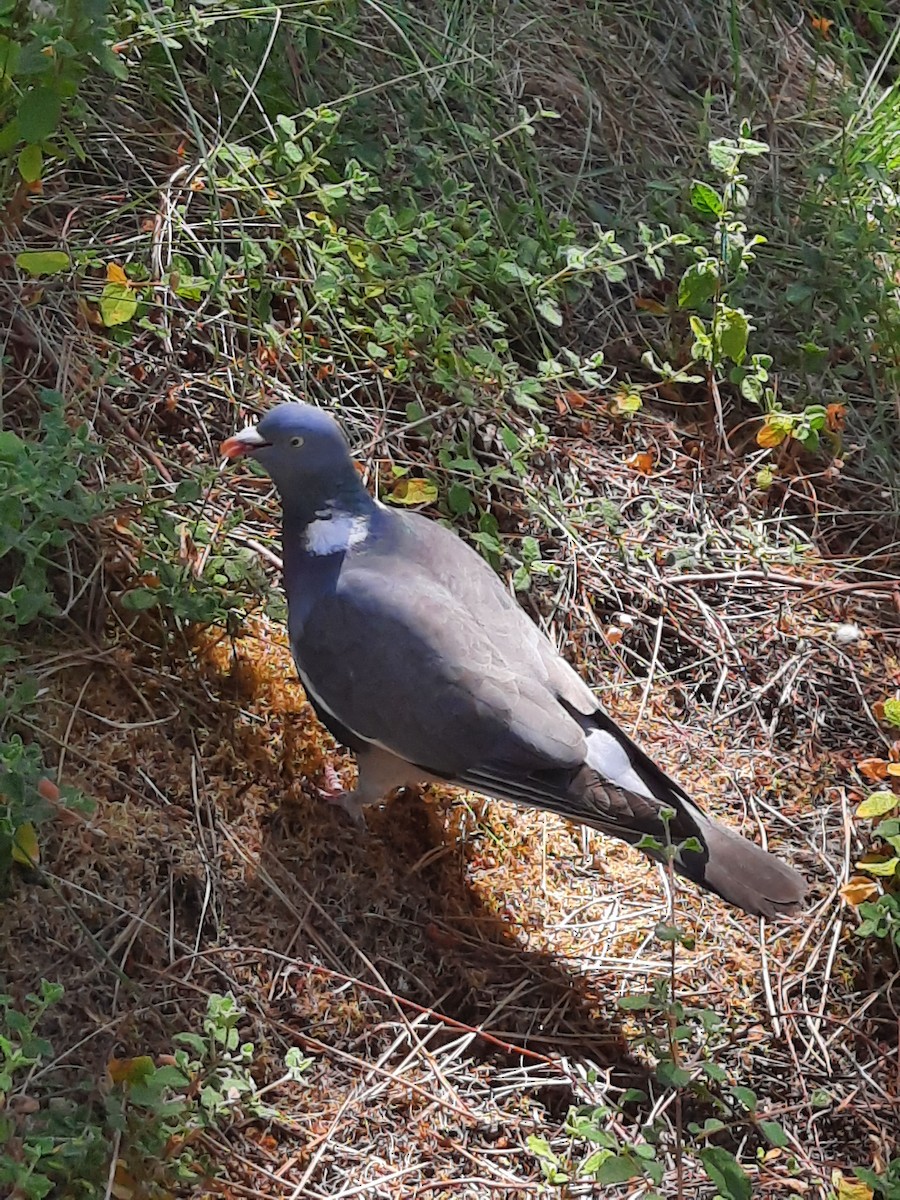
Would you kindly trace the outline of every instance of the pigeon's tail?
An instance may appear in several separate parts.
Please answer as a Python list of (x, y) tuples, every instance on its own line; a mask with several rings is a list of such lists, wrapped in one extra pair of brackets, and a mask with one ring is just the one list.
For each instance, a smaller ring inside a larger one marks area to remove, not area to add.
[[(707, 815), (698, 805), (600, 710), (588, 718), (579, 716), (585, 730), (588, 749), (586, 764), (571, 777), (567, 790), (568, 816), (635, 844), (647, 836), (679, 847), (673, 862), (677, 872), (749, 914), (771, 917), (795, 911), (806, 895), (806, 883), (796, 870)], [(666, 808), (674, 814), (663, 819)]]

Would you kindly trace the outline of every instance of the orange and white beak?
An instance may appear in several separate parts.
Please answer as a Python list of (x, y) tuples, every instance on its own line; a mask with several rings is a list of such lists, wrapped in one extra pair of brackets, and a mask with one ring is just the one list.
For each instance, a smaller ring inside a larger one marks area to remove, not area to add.
[(230, 459), (237, 459), (246, 455), (250, 455), (256, 450), (269, 445), (261, 436), (255, 426), (249, 426), (238, 433), (222, 442), (220, 448), (220, 453)]

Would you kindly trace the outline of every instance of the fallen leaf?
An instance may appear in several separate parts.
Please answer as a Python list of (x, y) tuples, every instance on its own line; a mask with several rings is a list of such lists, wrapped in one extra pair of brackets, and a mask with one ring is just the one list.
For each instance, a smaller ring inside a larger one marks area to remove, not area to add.
[(654, 464), (654, 457), (652, 453), (648, 451), (644, 451), (635, 453), (625, 460), (626, 465), (642, 474), (651, 475)]
[(565, 391), (565, 399), (571, 409), (577, 410), (585, 407), (587, 403), (587, 398), (581, 393), (573, 390)]
[[(831, 19), (821, 16), (811, 16), (810, 21), (812, 28), (821, 36), (826, 40), (830, 39), (830, 31), (834, 23)], [(842, 1196), (838, 1200), (848, 1200)], [(867, 1194), (871, 1196), (871, 1190)]]
[(839, 889), (839, 894), (847, 904), (856, 907), (878, 893), (879, 889), (877, 885), (872, 879), (859, 876), (854, 876)]
[(58, 785), (48, 778), (44, 777), (38, 781), (37, 788), (39, 795), (44, 799), (51, 803), (55, 803), (59, 802), (61, 794)]
[(831, 403), (826, 408), (826, 421), (828, 429), (835, 433), (843, 431), (845, 425), (846, 415), (846, 405), (839, 403)]
[(635, 304), (636, 308), (646, 311), (655, 315), (667, 315), (669, 311), (665, 305), (654, 299), (642, 297), (637, 297)]
[(107, 282), (128, 286), (128, 278), (123, 268), (115, 262), (112, 262), (107, 265), (106, 274)]
[(886, 777), (888, 769), (888, 764), (887, 760), (876, 758), (860, 760), (857, 765), (858, 769), (863, 776), (868, 779), (874, 781), (882, 780)]
[(838, 1169), (832, 1172), (831, 1182), (836, 1194), (837, 1200), (872, 1200), (874, 1194), (872, 1189), (862, 1181), (845, 1177)]

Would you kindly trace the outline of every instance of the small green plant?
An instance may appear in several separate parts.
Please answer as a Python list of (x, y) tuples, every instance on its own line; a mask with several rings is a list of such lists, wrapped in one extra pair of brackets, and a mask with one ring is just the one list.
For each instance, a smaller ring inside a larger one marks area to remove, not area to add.
[[(824, 405), (808, 405), (799, 414), (783, 411), (770, 380), (773, 361), (771, 354), (750, 353), (749, 343), (754, 327), (746, 310), (737, 306), (734, 299), (756, 258), (755, 249), (767, 241), (761, 234), (750, 234), (745, 215), (749, 198), (748, 177), (742, 168), (744, 160), (768, 154), (769, 145), (751, 138), (749, 122), (743, 122), (738, 139), (717, 139), (708, 144), (709, 161), (721, 180), (717, 186), (695, 179), (689, 198), (699, 219), (713, 222), (712, 245), (694, 242), (694, 261), (684, 271), (678, 284), (678, 306), (688, 312), (693, 341), (691, 353), (694, 362), (704, 364), (711, 393), (726, 379), (747, 400), (765, 411), (765, 421), (758, 438), (760, 445), (770, 449), (792, 438), (808, 450), (817, 450), (828, 417)], [(669, 364), (658, 365), (651, 354), (644, 362), (666, 382), (696, 382), (697, 377), (675, 372)]]
[[(69, 610), (81, 595), (83, 581), (76, 577), (68, 551), (77, 531), (106, 511), (123, 489), (103, 495), (88, 490), (82, 482), (87, 464), (99, 454), (99, 446), (91, 440), (86, 424), (71, 428), (66, 419), (64, 400), (60, 393), (44, 389), (41, 393), (40, 439), (27, 440), (9, 429), (0, 430), (0, 641), (0, 662), (9, 662), (15, 656), (10, 644), (2, 644), (14, 631), (42, 617), (53, 617)], [(62, 585), (63, 563), (68, 556), (66, 584)]]
[[(217, 624), (230, 626), (236, 617), (263, 599), (272, 599), (258, 556), (252, 549), (231, 544), (226, 535), (239, 519), (239, 513), (223, 524), (205, 517), (200, 501), (204, 492), (203, 480), (187, 478), (178, 485), (174, 494), (162, 500), (148, 499), (141, 508), (139, 521), (134, 521), (133, 530), (138, 547), (138, 573), (121, 598), (122, 607), (133, 614), (151, 610), (174, 624)], [(186, 519), (193, 508), (194, 517)]]
[(683, 271), (678, 287), (678, 306), (690, 313), (690, 326), (695, 339), (692, 354), (695, 361), (705, 363), (712, 374), (729, 372), (729, 377), (746, 398), (757, 404), (763, 402), (771, 357), (763, 355), (748, 356), (748, 343), (752, 325), (746, 312), (733, 304), (733, 297), (755, 259), (755, 248), (766, 240), (759, 234), (750, 235), (744, 214), (748, 200), (748, 176), (741, 170), (743, 160), (768, 154), (768, 144), (750, 138), (750, 125), (744, 121), (738, 139), (717, 139), (708, 144), (709, 161), (721, 180), (721, 189), (699, 180), (691, 185), (691, 205), (700, 218), (713, 221), (713, 246), (694, 245), (694, 261)]
[[(665, 844), (655, 837), (643, 837), (638, 845), (666, 865), (670, 880), (670, 920), (657, 924), (655, 937), (670, 957), (669, 975), (657, 981), (651, 991), (621, 996), (618, 1007), (643, 1025), (633, 1036), (633, 1044), (641, 1047), (654, 1065), (655, 1083), (665, 1092), (674, 1092), (675, 1128), (658, 1118), (642, 1126), (639, 1137), (629, 1141), (622, 1133), (629, 1105), (646, 1103), (648, 1094), (638, 1089), (627, 1089), (615, 1107), (610, 1105), (574, 1107), (569, 1112), (564, 1131), (574, 1142), (587, 1142), (587, 1149), (560, 1157), (543, 1138), (528, 1140), (547, 1183), (561, 1184), (572, 1178), (608, 1185), (634, 1180), (645, 1181), (652, 1189), (642, 1193), (646, 1200), (660, 1200), (667, 1154), (681, 1162), (686, 1149), (698, 1160), (721, 1200), (751, 1200), (751, 1179), (724, 1141), (738, 1142), (748, 1131), (758, 1143), (784, 1149), (789, 1141), (781, 1124), (760, 1114), (758, 1096), (752, 1089), (732, 1081), (716, 1059), (716, 1047), (728, 1043), (727, 1023), (713, 1010), (685, 1006), (677, 997), (675, 972), (678, 947), (693, 949), (693, 938), (676, 923), (674, 858), (680, 853), (702, 849), (694, 837), (676, 845), (667, 832), (675, 811), (667, 810), (662, 815), (667, 827)], [(714, 1114), (682, 1125), (682, 1104), (685, 1097)]]
[(884, 890), (878, 897), (870, 895), (877, 890), (873, 885), (859, 889), (860, 879), (851, 881), (844, 890), (845, 898), (853, 902), (869, 893), (857, 906), (861, 921), (856, 931), (858, 937), (880, 939), (900, 950), (900, 794), (885, 790), (872, 793), (857, 808), (857, 818), (878, 820), (872, 832), (879, 845), (865, 855), (857, 864), (857, 868), (878, 882)]
[(165, 1196), (169, 1187), (195, 1185), (213, 1171), (193, 1147), (199, 1132), (225, 1127), (238, 1119), (271, 1117), (276, 1112), (261, 1099), (265, 1090), (300, 1080), (312, 1062), (292, 1049), (286, 1056), (285, 1073), (265, 1089), (259, 1087), (251, 1074), (255, 1052), (252, 1043), (241, 1043), (238, 1026), (245, 1014), (231, 995), (210, 995), (202, 1032), (176, 1035), (177, 1050), (157, 1062), (148, 1056), (111, 1060), (108, 1066), (109, 1083), (101, 1099), (95, 1081), (84, 1078), (67, 1085), (65, 1099), (31, 1083), (36, 1070), (41, 1078), (49, 1076), (54, 1048), (36, 1032), (43, 1016), (64, 994), (61, 986), (42, 981), (40, 993), (27, 995), (24, 1009), (16, 1009), (10, 996), (0, 994), (0, 1185), (24, 1200), (41, 1200), (52, 1193), (87, 1200), (102, 1196), (110, 1176), (111, 1146), (116, 1151), (115, 1177), (126, 1189), (130, 1181), (140, 1180), (144, 1196)]
[(15, 172), (27, 185), (38, 182), (45, 172), (45, 160), (66, 158), (60, 136), (80, 160), (85, 161), (86, 152), (63, 118), (78, 108), (80, 87), (87, 73), (98, 70), (121, 80), (128, 74), (124, 62), (109, 48), (113, 38), (106, 0), (85, 4), (67, 0), (49, 4), (34, 0), (13, 0), (0, 11), (0, 169), (3, 173), (2, 191), (7, 192)]

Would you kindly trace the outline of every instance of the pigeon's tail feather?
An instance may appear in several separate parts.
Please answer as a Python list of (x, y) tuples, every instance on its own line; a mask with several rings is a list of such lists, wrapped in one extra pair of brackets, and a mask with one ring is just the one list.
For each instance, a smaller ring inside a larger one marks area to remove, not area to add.
[(793, 913), (802, 904), (808, 888), (800, 873), (757, 845), (717, 822), (707, 819), (701, 830), (701, 841), (705, 848), (705, 854), (682, 852), (676, 861), (676, 869), (701, 887), (713, 892), (729, 903), (750, 914), (772, 918)]
[[(749, 914), (772, 917), (796, 910), (806, 895), (806, 883), (796, 870), (707, 815), (697, 804), (600, 710), (588, 718), (580, 718), (586, 733), (587, 751), (586, 764), (572, 776), (566, 793), (571, 802), (569, 816), (634, 844), (646, 836), (679, 847), (673, 862), (677, 872)], [(666, 808), (675, 815), (663, 819)]]

